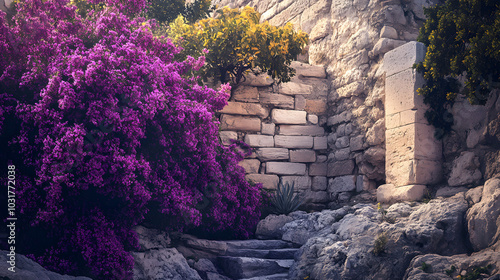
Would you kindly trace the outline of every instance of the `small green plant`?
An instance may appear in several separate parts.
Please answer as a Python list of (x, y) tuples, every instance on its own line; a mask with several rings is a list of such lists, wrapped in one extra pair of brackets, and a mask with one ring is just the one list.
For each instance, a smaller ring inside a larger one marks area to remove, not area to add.
[(380, 233), (375, 240), (373, 249), (373, 253), (377, 256), (385, 252), (386, 247), (388, 240), (387, 234), (384, 231), (381, 235)]
[(302, 203), (298, 195), (294, 194), (294, 182), (290, 185), (287, 181), (284, 185), (282, 181), (278, 185), (277, 193), (272, 196), (270, 200), (275, 214), (288, 214), (297, 210)]
[(378, 203), (377, 206), (377, 210), (382, 216), (382, 221), (389, 222), (387, 223), (393, 224), (395, 223), (395, 219), (386, 215), (387, 213), (387, 211), (382, 207), (380, 203)]
[(421, 267), (420, 265), (420, 269), (426, 273), (430, 273), (431, 269), (431, 265), (426, 263), (427, 262), (422, 262)]
[(445, 272), (448, 276), (452, 277), (453, 273), (457, 272), (456, 271), (456, 268), (453, 264), (450, 268), (450, 269), (445, 270)]
[(422, 200), (422, 202), (427, 204), (428, 203), (432, 200), (432, 196), (430, 192), (427, 190), (425, 195), (424, 196)]
[(492, 267), (490, 263), (489, 265), (482, 267), (475, 267), (469, 268), (467, 273), (464, 275), (458, 275), (457, 278), (461, 280), (473, 280), (482, 279), (484, 275), (482, 274), (486, 274), (486, 277), (489, 276), (489, 271), (491, 268)]

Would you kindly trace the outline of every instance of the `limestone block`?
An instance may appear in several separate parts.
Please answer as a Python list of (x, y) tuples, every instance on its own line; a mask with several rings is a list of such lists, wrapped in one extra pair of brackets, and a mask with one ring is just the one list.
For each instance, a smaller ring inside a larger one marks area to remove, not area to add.
[(368, 145), (375, 146), (382, 144), (385, 140), (385, 121), (382, 117), (382, 119), (377, 120), (374, 125), (371, 126), (368, 130), (366, 136), (366, 141)]
[(351, 151), (350, 148), (343, 148), (345, 149), (340, 149), (334, 152), (334, 156), (335, 160), (339, 161), (346, 160), (349, 158), (349, 155)]
[(313, 125), (280, 125), (279, 128), (279, 134), (284, 135), (298, 135), (317, 136), (323, 136), (324, 134), (324, 130), (322, 127)]
[(338, 138), (337, 139), (335, 143), (335, 147), (338, 149), (349, 147), (349, 137), (347, 136), (343, 136)]
[(352, 160), (347, 160), (343, 161), (338, 161), (330, 163), (328, 163), (328, 170), (327, 175), (328, 177), (332, 177), (352, 174), (354, 169), (354, 161)]
[(328, 192), (332, 194), (336, 194), (342, 192), (354, 191), (356, 188), (356, 176), (352, 175), (348, 176), (342, 176), (334, 178), (329, 179), (328, 188)]
[(380, 34), (380, 38), (398, 39), (398, 34), (395, 28), (394, 28), (390, 26), (384, 26), (381, 30)]
[(311, 136), (292, 136), (276, 135), (275, 138), (275, 145), (276, 147), (289, 148), (313, 148), (313, 137)]
[(273, 147), (274, 145), (274, 140), (273, 136), (263, 135), (247, 134), (245, 137), (245, 143), (246, 143), (252, 147)]
[(378, 187), (377, 190), (377, 201), (381, 203), (391, 203), (405, 201), (417, 201), (422, 199), (426, 193), (427, 189), (425, 185), (409, 185), (398, 187), (396, 187), (392, 184), (386, 184)]
[(301, 95), (297, 95), (296, 97), (295, 95), (295, 110), (304, 110), (306, 105), (306, 101), (305, 97)]
[(289, 150), (285, 148), (260, 148), (256, 150), (257, 157), (262, 161), (282, 160), (286, 160), (289, 159)]
[(223, 109), (218, 112), (228, 114), (245, 115), (249, 115), (258, 116), (262, 118), (266, 118), (269, 114), (269, 111), (261, 105), (260, 104), (240, 102), (232, 102), (230, 101)]
[(220, 126), (221, 130), (229, 130), (248, 131), (252, 131), (256, 132), (261, 130), (261, 120), (256, 117), (247, 117), (227, 115), (222, 115), (221, 122)]
[(266, 165), (266, 173), (270, 174), (287, 175), (305, 175), (306, 173), (306, 165), (302, 163), (280, 162), (267, 162)]
[(432, 160), (441, 160), (442, 154), (442, 146), (441, 141), (435, 139), (434, 134), (435, 129), (433, 126), (417, 123), (386, 130), (386, 138), (388, 142), (386, 146), (386, 160), (391, 163), (413, 159)]
[(279, 178), (277, 175), (261, 174), (247, 174), (245, 177), (247, 181), (254, 183), (262, 183), (262, 184), (265, 189), (272, 190), (276, 190), (279, 182)]
[(310, 165), (309, 170), (309, 175), (312, 176), (326, 176), (327, 174), (327, 167), (328, 167), (327, 163), (314, 163)]
[(422, 160), (415, 159), (399, 162), (392, 162), (386, 161), (386, 183), (398, 186), (417, 184), (435, 184), (441, 181), (442, 175), (442, 165), (441, 161)]
[(326, 112), (327, 108), (327, 104), (325, 100), (306, 100), (305, 110), (309, 113), (312, 114), (322, 114)]
[(275, 133), (275, 124), (273, 123), (267, 124), (269, 123), (262, 123), (262, 127), (261, 132), (263, 134), (270, 135), (274, 135)]
[(316, 125), (318, 122), (318, 116), (313, 114), (309, 114), (307, 117), (308, 122), (310, 122), (312, 124)]
[(428, 106), (423, 103), (423, 96), (417, 94), (417, 89), (423, 86), (425, 82), (421, 74), (417, 73), (415, 69), (407, 69), (390, 76), (386, 77), (385, 94), (386, 94), (385, 101), (385, 111), (386, 115), (389, 115), (407, 110), (427, 110)]
[(425, 57), (426, 49), (424, 44), (416, 41), (412, 41), (401, 46), (391, 51), (387, 52), (384, 56), (383, 68), (386, 70), (386, 78), (396, 73), (412, 68), (414, 63), (418, 63), (423, 61)]
[(480, 165), (479, 158), (472, 152), (465, 151), (461, 153), (459, 157), (458, 157), (453, 161), (453, 165), (450, 176), (448, 180), (448, 186), (458, 186), (476, 183), (482, 178), (482, 174), (480, 170), (479, 171)]
[(303, 63), (296, 61), (292, 61), (290, 67), (294, 68), (296, 71), (296, 75), (299, 77), (307, 77), (322, 78), (326, 78), (326, 72), (324, 67), (322, 66), (311, 65), (309, 64)]
[(326, 191), (306, 191), (302, 193), (302, 196), (305, 202), (310, 203), (326, 203), (330, 201), (330, 197)]
[(323, 176), (317, 176), (312, 178), (312, 190), (315, 191), (324, 191), (327, 189), (328, 185), (327, 177)]
[(397, 40), (385, 38), (380, 38), (374, 46), (370, 54), (373, 58), (379, 55), (384, 54), (388, 52), (405, 44), (407, 42), (402, 40)]
[(288, 83), (283, 83), (279, 85), (279, 87), (278, 92), (282, 94), (289, 95), (308, 95), (312, 93), (314, 88), (310, 85), (294, 82), (286, 82)]
[(328, 118), (327, 122), (328, 126), (332, 126), (337, 124), (346, 122), (350, 121), (352, 117), (352, 113), (348, 111), (345, 111), (341, 113)]
[(364, 90), (363, 84), (359, 82), (355, 82), (351, 83), (337, 89), (336, 91), (340, 98), (348, 98), (354, 96), (359, 96)]
[(252, 73), (248, 73), (245, 77), (246, 78), (242, 83), (242, 85), (253, 86), (260, 87), (272, 85), (275, 81), (270, 76), (265, 73), (259, 74), (261, 75), (256, 75)]
[(289, 110), (277, 109), (273, 109), (272, 112), (272, 119), (274, 123), (279, 124), (305, 124), (307, 123), (306, 118), (307, 113), (304, 111)]
[(328, 147), (328, 141), (326, 136), (321, 136), (323, 137), (314, 137), (314, 144), (313, 149), (316, 150), (326, 150)]
[(300, 149), (302, 150), (291, 150), (290, 153), (290, 161), (293, 162), (305, 162), (303, 163), (310, 162), (315, 162), (316, 160), (316, 152), (312, 150), (304, 149)]
[(259, 93), (260, 103), (265, 104), (273, 105), (282, 108), (290, 109), (294, 109), (294, 97), (281, 94), (277, 94), (269, 92), (263, 92)]
[(220, 131), (219, 134), (220, 139), (223, 145), (228, 145), (232, 144), (231, 141), (232, 140), (236, 140), (238, 139), (238, 135), (237, 132), (231, 131)]
[(288, 183), (291, 187), (292, 182), (294, 185), (294, 189), (295, 191), (302, 190), (307, 190), (311, 188), (312, 182), (311, 177), (307, 176), (283, 176), (282, 179), (282, 183), (284, 184)]
[(358, 151), (363, 150), (363, 136), (361, 135), (358, 136), (350, 138), (349, 146), (351, 151)]
[(260, 162), (258, 159), (245, 159), (237, 163), (245, 169), (245, 173), (257, 173), (259, 172)]
[(255, 87), (241, 85), (237, 87), (233, 90), (232, 97), (235, 101), (248, 102), (255, 102), (253, 103), (259, 102), (259, 93), (257, 88)]
[(317, 155), (317, 162), (320, 163), (326, 162), (327, 158), (327, 156), (325, 155)]
[(386, 129), (390, 129), (409, 124), (418, 123), (424, 124), (428, 124), (427, 120), (425, 117), (425, 110), (407, 110), (400, 112), (386, 116), (385, 125), (386, 123)]

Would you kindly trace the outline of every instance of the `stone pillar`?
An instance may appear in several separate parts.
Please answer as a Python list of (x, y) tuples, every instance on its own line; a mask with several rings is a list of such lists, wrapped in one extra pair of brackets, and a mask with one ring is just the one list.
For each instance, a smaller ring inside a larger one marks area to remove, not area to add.
[[(424, 85), (424, 78), (412, 68), (413, 64), (423, 61), (425, 54), (425, 46), (421, 43), (412, 41), (385, 54), (383, 67), (386, 71), (385, 94), (386, 151), (386, 182), (396, 188), (389, 191), (398, 196), (392, 200), (409, 200), (420, 199), (425, 193), (425, 185), (437, 183), (441, 180), (442, 172), (442, 146), (441, 141), (436, 140), (434, 136), (434, 127), (429, 125), (424, 115), (427, 109), (422, 96), (418, 95), (417, 89)], [(378, 200), (384, 200), (380, 196)], [(384, 186), (381, 191), (385, 188), (390, 186)]]

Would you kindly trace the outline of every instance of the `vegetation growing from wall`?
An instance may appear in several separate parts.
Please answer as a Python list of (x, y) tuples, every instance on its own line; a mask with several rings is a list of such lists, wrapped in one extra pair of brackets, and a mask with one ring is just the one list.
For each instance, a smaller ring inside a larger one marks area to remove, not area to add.
[[(64, 273), (89, 275), (94, 279), (123, 279), (123, 275), (130, 275), (134, 261), (128, 252), (138, 244), (132, 227), (142, 222), (148, 214), (152, 223), (162, 223), (173, 231), (192, 228), (212, 232), (230, 232), (232, 236), (249, 237), (259, 218), (260, 185), (251, 185), (244, 179), (244, 169), (237, 164), (243, 157), (234, 144), (226, 148), (218, 141), (218, 125), (214, 114), (226, 104), (230, 88), (224, 84), (218, 91), (199, 85), (192, 73), (204, 65), (204, 57), (178, 61), (173, 58), (181, 51), (167, 39), (153, 36), (151, 23), (138, 16), (146, 5), (143, 0), (127, 0), (89, 1), (101, 8), (78, 14), (77, 7), (66, 0), (21, 0), (13, 21), (6, 21), (5, 13), (0, 12), (0, 143), (3, 148), (0, 157), (1, 166), (8, 166), (16, 173), (17, 222), (16, 252), (27, 255), (49, 269)], [(5, 176), (0, 176), (0, 182), (6, 186)]]
[[(442, 5), (425, 9), (427, 20), (421, 29), (418, 40), (427, 46), (427, 53), (424, 61), (417, 65), (417, 70), (422, 72), (427, 82), (418, 92), (424, 96), (425, 103), (429, 104), (430, 108), (426, 114), (428, 121), (437, 128), (436, 135), (439, 139), (449, 132), (453, 123), (453, 117), (448, 110), (452, 105), (458, 94), (466, 96), (471, 104), (485, 104), (492, 89), (500, 87), (500, 3), (496, 0), (448, 0)], [(459, 82), (462, 78), (464, 83), (463, 88)]]
[(294, 69), (289, 66), (292, 60), (296, 59), (297, 55), (301, 53), (307, 42), (308, 35), (303, 32), (294, 30), (291, 23), (281, 27), (272, 26), (268, 22), (260, 23), (260, 15), (252, 7), (247, 6), (240, 10), (226, 7), (216, 12), (216, 17), (201, 20), (193, 24), (188, 24), (183, 17), (177, 18), (170, 26), (169, 37), (173, 38), (174, 42), (183, 48), (183, 55), (199, 56), (205, 52), (207, 66), (202, 71), (203, 77), (212, 77), (223, 83), (231, 82), (235, 86), (243, 79), (245, 73), (251, 70), (257, 73), (266, 72), (271, 76), (281, 82), (287, 82), (294, 73)]

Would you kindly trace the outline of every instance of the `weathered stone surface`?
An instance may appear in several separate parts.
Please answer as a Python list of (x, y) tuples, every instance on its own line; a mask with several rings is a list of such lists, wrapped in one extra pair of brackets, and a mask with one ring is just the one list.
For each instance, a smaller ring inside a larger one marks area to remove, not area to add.
[(262, 183), (262, 184), (265, 189), (272, 190), (276, 190), (279, 182), (279, 178), (277, 175), (261, 174), (248, 174), (244, 177), (250, 182), (257, 183)]
[(247, 102), (259, 102), (259, 93), (257, 88), (256, 87), (240, 85), (241, 86), (236, 87), (232, 94), (232, 98), (236, 101)]
[(272, 112), (272, 119), (275, 124), (305, 124), (307, 123), (306, 118), (307, 113), (304, 111), (289, 110), (277, 109), (273, 109)]
[(328, 182), (327, 177), (323, 176), (317, 176), (312, 178), (312, 188), (310, 188), (314, 191), (324, 191), (326, 190), (328, 186)]
[(267, 104), (276, 106), (282, 108), (290, 109), (294, 109), (294, 97), (290, 96), (268, 92), (260, 92), (260, 102), (263, 104)]
[(305, 108), (306, 112), (310, 113), (311, 114), (317, 114), (319, 115), (324, 114), (327, 110), (327, 104), (325, 100), (319, 100), (307, 99), (306, 102)]
[(310, 123), (315, 125), (318, 124), (318, 116), (313, 114), (308, 114), (307, 119), (309, 123), (310, 121)]
[(325, 150), (328, 148), (328, 144), (327, 137), (325, 136), (323, 137), (314, 137), (313, 141), (314, 141), (313, 149), (316, 150)]
[(237, 132), (231, 131), (220, 131), (219, 134), (222, 144), (227, 145), (233, 144), (231, 142), (231, 140), (236, 140), (238, 139), (238, 135)]
[(485, 179), (489, 179), (494, 177), (496, 176), (500, 176), (500, 150), (498, 151), (487, 152), (485, 156), (485, 164), (486, 168), (484, 176)]
[(282, 160), (286, 160), (289, 159), (289, 150), (285, 148), (261, 148), (256, 150), (257, 157), (262, 161)]
[(259, 173), (260, 161), (257, 159), (245, 159), (237, 163), (245, 169), (245, 173)]
[[(350, 138), (350, 142), (349, 144), (350, 150), (354, 151), (358, 151), (363, 150), (363, 138), (365, 138), (361, 135), (358, 136)], [(383, 141), (384, 139), (385, 138), (380, 139)], [(377, 137), (376, 135), (375, 137)]]
[(478, 251), (486, 248), (492, 246), (495, 251), (500, 252), (500, 178), (493, 178), (486, 181), (483, 190), (481, 201), (473, 205), (467, 212), (466, 218), (470, 241), (475, 251)]
[[(435, 128), (429, 125), (416, 123), (418, 124), (412, 124), (392, 129), (388, 129), (386, 132), (386, 137), (388, 140), (386, 147), (386, 151), (387, 161), (391, 163), (413, 159), (432, 160), (441, 161), (442, 153), (442, 146), (441, 141), (435, 139), (434, 134)], [(383, 134), (383, 129), (381, 129), (381, 130)]]
[(312, 176), (326, 176), (328, 167), (327, 163), (314, 163), (310, 165), (309, 170), (309, 175)]
[(306, 190), (311, 188), (312, 181), (310, 176), (283, 176), (282, 179), (283, 184), (289, 183), (290, 187), (293, 183), (295, 190)]
[(353, 96), (359, 96), (364, 90), (363, 84), (359, 82), (354, 82), (337, 89), (336, 91), (340, 98), (349, 98)]
[(245, 137), (245, 143), (246, 143), (252, 147), (273, 147), (274, 145), (274, 137), (272, 136), (265, 135), (247, 134)]
[(334, 157), (336, 161), (341, 161), (349, 159), (349, 156), (351, 151), (349, 147), (347, 148), (345, 148), (337, 150), (334, 153)]
[(376, 188), (375, 182), (369, 180), (367, 176), (363, 175), (358, 175), (356, 179), (356, 191), (358, 192), (375, 190)]
[(293, 220), (293, 218), (286, 215), (274, 215), (272, 214), (268, 216), (263, 220), (260, 220), (257, 226), (256, 233), (256, 237), (260, 239), (281, 239), (284, 231), (281, 228), (287, 223)]
[[(47, 280), (91, 280), (90, 278), (81, 276), (77, 277), (67, 275), (63, 275), (47, 270), (37, 263), (21, 254), (15, 253), (15, 265), (13, 266), (9, 263), (10, 261), (9, 251), (0, 250), (0, 279), (17, 280), (40, 280), (38, 279)], [(11, 267), (14, 267), (14, 272), (8, 269)]]
[(294, 260), (276, 260), (255, 258), (241, 257), (220, 257), (219, 262), (222, 268), (227, 275), (234, 279), (239, 279), (262, 276), (279, 273), (287, 272), (289, 268), (292, 264)]
[(272, 174), (285, 175), (305, 175), (306, 173), (306, 165), (301, 163), (279, 162), (267, 162), (266, 165), (266, 173)]
[(343, 136), (338, 138), (337, 139), (335, 143), (335, 147), (338, 149), (349, 147), (350, 142), (349, 141), (349, 137), (347, 136)]
[(299, 62), (297, 61), (293, 61), (290, 66), (296, 70), (296, 75), (299, 77), (307, 77), (322, 78), (322, 79), (326, 78), (326, 72), (323, 66), (317, 66)]
[(272, 85), (275, 81), (270, 76), (264, 73), (259, 75), (256, 75), (252, 73), (247, 73), (249, 74), (245, 75), (245, 79), (242, 83), (243, 85), (261, 87)]
[(398, 39), (398, 35), (397, 30), (390, 26), (383, 26), (380, 33), (380, 38)]
[(453, 161), (453, 165), (450, 176), (447, 183), (451, 186), (457, 186), (470, 184), (478, 182), (482, 177), (482, 175), (479, 169), (480, 166), (478, 157), (472, 152), (462, 152), (458, 158)]
[(471, 189), (468, 190), (465, 194), (465, 198), (469, 205), (470, 206), (471, 206), (481, 201), (483, 190), (483, 186), (478, 186), (478, 187)]
[(312, 150), (309, 150), (304, 149), (300, 150), (291, 150), (290, 153), (290, 161), (293, 162), (315, 162), (316, 160), (316, 152)]
[(322, 127), (313, 125), (280, 125), (279, 128), (279, 134), (286, 135), (298, 135), (317, 136), (323, 136), (324, 134), (324, 130)]
[(185, 258), (174, 248), (163, 248), (165, 249), (150, 250), (146, 252), (133, 252), (132, 255), (135, 261), (134, 268), (134, 274), (133, 279), (159, 279), (163, 278), (172, 279), (187, 279), (200, 280), (202, 279), (194, 269), (190, 268)]
[(328, 118), (327, 122), (328, 126), (332, 126), (337, 124), (350, 121), (352, 117), (352, 113), (348, 111), (345, 111), (341, 113)]
[(468, 189), (464, 187), (451, 187), (448, 186), (440, 188), (436, 191), (436, 193), (435, 197), (450, 197), (456, 195), (457, 193), (464, 192), (464, 193), (468, 191)]
[(220, 126), (221, 130), (229, 130), (248, 131), (252, 131), (257, 132), (261, 130), (261, 120), (256, 117), (245, 117), (229, 115), (222, 115), (221, 122)]
[(290, 136), (276, 135), (275, 138), (275, 147), (292, 148), (313, 148), (313, 137), (309, 136)]
[(329, 178), (328, 188), (328, 192), (331, 193), (336, 193), (352, 191), (356, 190), (356, 176), (352, 175), (348, 175), (350, 176), (342, 176), (330, 179)]
[(306, 100), (304, 96), (302, 95), (299, 95), (295, 96), (295, 110), (304, 110), (306, 105)]
[(425, 82), (421, 74), (417, 73), (415, 69), (408, 69), (386, 78), (385, 92), (386, 96), (385, 103), (385, 111), (386, 115), (390, 115), (408, 110), (426, 110), (428, 106), (423, 103), (423, 96), (417, 94), (417, 89), (423, 86)]
[(275, 133), (275, 124), (273, 123), (264, 123), (260, 124), (262, 125), (261, 133), (267, 135), (274, 135)]
[(325, 191), (314, 191), (308, 190), (301, 193), (301, 197), (303, 198), (305, 204), (306, 203), (312, 203), (319, 204), (326, 203), (330, 201), (330, 197), (328, 193)]
[(397, 186), (401, 186), (415, 184), (436, 184), (442, 179), (442, 164), (440, 161), (418, 160), (410, 160), (392, 163), (386, 160), (386, 182)]
[(384, 54), (392, 50), (405, 44), (406, 42), (402, 40), (397, 40), (385, 38), (380, 38), (374, 46), (371, 52), (370, 51), (370, 56), (373, 57), (383, 54)]
[(328, 163), (328, 171), (327, 175), (328, 177), (332, 177), (352, 174), (352, 173), (354, 169), (354, 161), (352, 160), (346, 160), (344, 161), (339, 161), (331, 163)]
[(418, 63), (424, 60), (425, 56), (426, 49), (424, 44), (416, 41), (412, 41), (385, 54), (383, 67), (386, 71), (386, 78), (392, 75), (413, 67), (413, 64)]
[(382, 144), (385, 140), (385, 123), (384, 119), (378, 119), (373, 126), (368, 129), (366, 136), (366, 141), (368, 145), (374, 146)]
[(427, 189), (425, 185), (409, 185), (397, 187), (391, 184), (387, 184), (377, 187), (377, 201), (381, 203), (390, 203), (404, 201), (417, 201), (422, 199), (426, 193)]
[(163, 248), (170, 247), (171, 240), (167, 233), (154, 229), (149, 229), (142, 226), (136, 226), (133, 230), (137, 233), (139, 249), (141, 252), (153, 249), (158, 249)]
[(309, 85), (301, 83), (291, 82), (286, 82), (288, 83), (284, 83), (280, 84), (278, 92), (282, 94), (289, 95), (308, 95), (312, 93), (313, 89), (313, 87)]
[(232, 102), (230, 101), (223, 109), (219, 111), (219, 112), (227, 114), (246, 115), (258, 116), (262, 118), (266, 118), (269, 114), (269, 111), (261, 105), (260, 104), (240, 102)]

